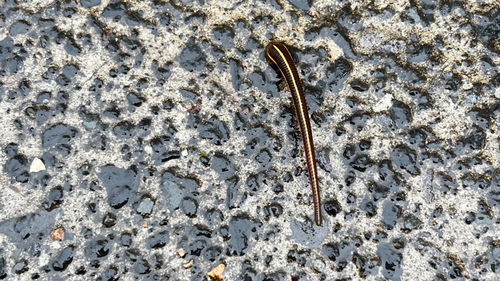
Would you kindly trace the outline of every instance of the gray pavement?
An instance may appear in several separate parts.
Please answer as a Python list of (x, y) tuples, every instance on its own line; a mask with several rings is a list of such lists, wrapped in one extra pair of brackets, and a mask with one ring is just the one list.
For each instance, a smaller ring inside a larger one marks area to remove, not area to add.
[[(256, 1), (111, 1), (103, 0), (55, 1), (0, 1), (0, 162), (0, 280), (210, 280), (208, 273), (219, 265), (226, 280), (500, 280), (500, 41), (500, 3), (496, 0), (474, 1), (317, 1), (310, 0)], [(283, 42), (292, 48), (307, 96), (318, 163), (324, 221), (321, 227), (313, 226), (313, 205), (302, 143), (289, 91), (277, 72), (265, 61), (264, 48), (271, 39)]]

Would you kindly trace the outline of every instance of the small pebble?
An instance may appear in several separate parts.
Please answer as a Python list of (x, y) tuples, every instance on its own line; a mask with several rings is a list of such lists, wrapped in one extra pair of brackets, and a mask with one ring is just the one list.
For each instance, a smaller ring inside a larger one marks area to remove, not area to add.
[(45, 166), (43, 162), (43, 161), (38, 158), (34, 158), (32, 163), (30, 167), (30, 173), (34, 173), (38, 172), (43, 171), (45, 170)]

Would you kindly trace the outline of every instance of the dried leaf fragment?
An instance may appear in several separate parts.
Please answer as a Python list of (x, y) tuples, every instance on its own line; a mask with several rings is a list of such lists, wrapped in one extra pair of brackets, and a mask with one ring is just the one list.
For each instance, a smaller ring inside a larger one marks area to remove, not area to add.
[(223, 276), (222, 275), (225, 268), (225, 265), (223, 264), (219, 264), (219, 265), (213, 268), (208, 274), (211, 279), (216, 280), (223, 280)]
[(186, 254), (186, 251), (185, 253), (184, 248), (183, 250), (182, 248), (177, 251), (177, 252), (179, 256), (179, 257), (184, 258)]
[(182, 266), (185, 266), (183, 267), (187, 269), (191, 267), (192, 267), (193, 263), (194, 265), (194, 260), (190, 260), (190, 261)]
[(64, 238), (64, 229), (61, 227), (60, 227), (56, 229), (51, 232), (51, 236), (56, 240), (58, 241), (62, 241)]

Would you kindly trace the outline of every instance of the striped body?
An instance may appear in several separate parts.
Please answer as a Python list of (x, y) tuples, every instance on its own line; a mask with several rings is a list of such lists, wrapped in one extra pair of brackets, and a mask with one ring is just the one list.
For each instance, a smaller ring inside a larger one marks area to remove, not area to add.
[(299, 76), (291, 55), (285, 45), (277, 42), (270, 42), (266, 48), (266, 57), (269, 62), (277, 66), (287, 83), (291, 93), (301, 133), (305, 151), (310, 183), (311, 184), (314, 207), (314, 217), (315, 223), (320, 227), (322, 223), (321, 209), (320, 190), (318, 179), (313, 139), (307, 105), (305, 95), (300, 81)]

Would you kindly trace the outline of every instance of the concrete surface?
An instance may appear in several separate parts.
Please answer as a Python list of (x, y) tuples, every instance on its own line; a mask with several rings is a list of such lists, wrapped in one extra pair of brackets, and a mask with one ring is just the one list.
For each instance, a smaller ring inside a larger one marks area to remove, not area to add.
[[(500, 272), (500, 136), (500, 42), (500, 4), (496, 1), (324, 1), (302, 0), (242, 1), (109, 1), (103, 0), (55, 1), (0, 1), (0, 162), (2, 166), (0, 191), (0, 280), (209, 280), (208, 272), (223, 263), (225, 280), (497, 280)], [(265, 61), (264, 46), (271, 40), (282, 41), (294, 50), (309, 103), (322, 190), (324, 222), (323, 227), (312, 226), (313, 207), (302, 144), (288, 90), (274, 69)]]

